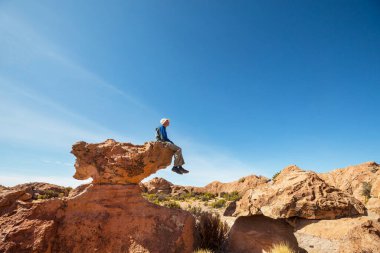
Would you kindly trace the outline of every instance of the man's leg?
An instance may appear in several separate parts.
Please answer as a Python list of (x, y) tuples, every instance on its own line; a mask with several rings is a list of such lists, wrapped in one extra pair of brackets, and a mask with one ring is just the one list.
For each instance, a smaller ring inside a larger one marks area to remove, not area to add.
[(174, 144), (170, 143), (166, 143), (167, 147), (168, 147), (172, 150), (175, 151), (174, 156), (174, 166), (183, 166), (181, 165), (185, 164), (183, 157), (181, 148)]

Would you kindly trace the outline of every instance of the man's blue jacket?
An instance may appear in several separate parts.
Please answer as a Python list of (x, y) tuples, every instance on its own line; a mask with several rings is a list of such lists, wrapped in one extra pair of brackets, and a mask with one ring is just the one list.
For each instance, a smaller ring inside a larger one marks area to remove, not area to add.
[(161, 141), (163, 141), (173, 143), (167, 136), (166, 129), (166, 127), (162, 125), (158, 127), (159, 135)]

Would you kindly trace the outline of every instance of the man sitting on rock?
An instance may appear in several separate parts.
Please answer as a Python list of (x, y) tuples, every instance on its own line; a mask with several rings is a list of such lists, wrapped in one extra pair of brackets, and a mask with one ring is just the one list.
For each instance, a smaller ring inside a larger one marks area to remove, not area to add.
[(180, 147), (177, 146), (167, 137), (166, 128), (170, 123), (169, 119), (164, 118), (160, 120), (161, 126), (157, 127), (156, 130), (156, 137), (157, 141), (165, 142), (165, 146), (166, 146), (175, 152), (174, 155), (174, 165), (171, 171), (181, 174), (190, 172), (181, 166), (185, 163), (182, 155), (182, 151)]

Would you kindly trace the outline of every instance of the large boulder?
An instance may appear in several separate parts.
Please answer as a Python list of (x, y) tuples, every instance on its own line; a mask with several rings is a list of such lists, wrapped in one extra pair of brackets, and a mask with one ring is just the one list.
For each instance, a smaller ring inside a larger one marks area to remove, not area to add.
[(173, 184), (163, 178), (156, 177), (143, 184), (146, 190), (145, 191), (145, 192), (150, 193), (160, 193), (169, 194), (171, 193)]
[(293, 228), (287, 223), (285, 221), (272, 219), (271, 218), (259, 215), (260, 216), (239, 217), (235, 222), (231, 228), (228, 241), (228, 246), (227, 253), (255, 253), (270, 252), (270, 249), (273, 245), (281, 243), (287, 243), (295, 252), (299, 252), (297, 240), (293, 233)]
[(263, 215), (273, 218), (284, 218), (299, 217), (309, 219), (333, 219), (341, 217), (360, 215), (366, 213), (366, 209), (362, 203), (346, 193), (325, 183), (316, 173), (309, 171), (304, 171), (296, 166), (289, 166), (278, 175), (273, 182), (263, 185), (252, 190), (247, 191), (241, 200), (236, 203), (236, 209), (233, 215), (238, 216)]
[(337, 253), (379, 252), (380, 246), (380, 221), (376, 219), (372, 219), (368, 217), (358, 217), (356, 218), (345, 218), (334, 220), (299, 220), (297, 221), (294, 229), (296, 230), (295, 235), (300, 246), (310, 253), (318, 253), (322, 252)]
[(93, 184), (100, 184), (104, 183), (119, 184), (138, 183), (143, 179), (156, 172), (157, 170), (165, 168), (170, 165), (173, 155), (173, 151), (166, 147), (164, 143), (160, 142), (148, 142), (143, 145), (134, 145), (130, 143), (122, 143), (109, 139), (102, 143), (90, 144), (82, 141), (74, 144), (71, 152), (77, 157), (75, 164), (76, 171), (74, 178), (81, 180), (93, 178)]

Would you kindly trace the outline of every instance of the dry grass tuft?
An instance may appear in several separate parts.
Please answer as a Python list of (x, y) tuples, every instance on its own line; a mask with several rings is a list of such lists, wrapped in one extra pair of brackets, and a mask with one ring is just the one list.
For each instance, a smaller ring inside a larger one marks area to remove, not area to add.
[(213, 251), (206, 249), (197, 249), (197, 250), (192, 253), (213, 253)]
[(270, 253), (295, 253), (290, 247), (287, 243), (283, 242), (276, 244), (272, 246), (269, 252)]
[(196, 233), (196, 246), (200, 249), (204, 249), (213, 250), (210, 252), (222, 252), (227, 240), (229, 228), (226, 222), (222, 222), (219, 215), (220, 214), (205, 212), (200, 209), (195, 208), (188, 210), (196, 217), (196, 225), (195, 229)]

